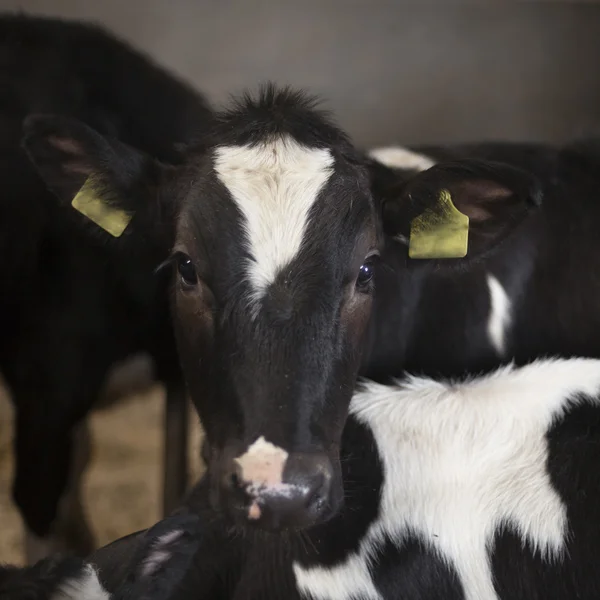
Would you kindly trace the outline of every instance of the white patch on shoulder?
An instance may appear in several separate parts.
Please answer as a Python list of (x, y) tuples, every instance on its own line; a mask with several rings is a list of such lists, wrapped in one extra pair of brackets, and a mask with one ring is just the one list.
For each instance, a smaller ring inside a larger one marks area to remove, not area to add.
[(518, 536), (545, 560), (559, 559), (564, 549), (567, 520), (566, 509), (552, 485), (546, 470), (548, 454), (546, 432), (571, 404), (579, 402), (578, 393), (597, 400), (600, 389), (600, 361), (591, 359), (541, 360), (521, 368), (504, 367), (491, 374), (458, 384), (437, 382), (431, 379), (411, 377), (396, 386), (385, 386), (369, 382), (365, 391), (355, 394), (350, 412), (373, 431), (384, 466), (384, 482), (379, 519), (372, 524), (357, 553), (335, 568), (304, 568), (294, 565), (298, 588), (316, 600), (349, 600), (356, 597), (377, 600), (382, 598), (374, 585), (368, 568), (386, 535), (400, 547), (410, 532), (416, 535), (456, 571), (463, 586), (466, 600), (497, 600), (492, 579), (489, 551), (494, 535), (504, 523), (513, 528)]
[(258, 300), (267, 286), (273, 282), (278, 272), (294, 258), (301, 248), (310, 211), (322, 189), (332, 175), (334, 159), (328, 149), (305, 147), (289, 136), (278, 138), (257, 146), (220, 146), (215, 149), (215, 170), (219, 179), (227, 188), (245, 219), (245, 230), (252, 260), (248, 266), (248, 273), (254, 292), (254, 300)]
[(424, 171), (434, 166), (435, 161), (427, 156), (399, 146), (392, 146), (373, 149), (368, 154), (371, 158), (389, 167), (419, 171)]
[(503, 356), (505, 352), (505, 342), (506, 330), (510, 324), (511, 314), (511, 302), (504, 288), (497, 278), (491, 274), (487, 276), (487, 282), (490, 295), (490, 311), (487, 328), (490, 341), (500, 356)]
[(80, 578), (67, 580), (52, 597), (51, 600), (110, 600), (110, 594), (104, 589), (99, 580), (95, 569), (89, 564), (84, 573)]

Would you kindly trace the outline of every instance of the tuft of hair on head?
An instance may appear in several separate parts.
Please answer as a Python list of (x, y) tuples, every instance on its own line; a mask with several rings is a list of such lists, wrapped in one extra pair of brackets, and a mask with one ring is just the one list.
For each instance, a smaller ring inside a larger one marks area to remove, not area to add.
[[(209, 134), (209, 138), (225, 145), (256, 145), (277, 137), (290, 136), (299, 142), (316, 147), (324, 147), (330, 145), (352, 146), (349, 137), (338, 127), (330, 111), (322, 107), (322, 99), (318, 96), (290, 86), (278, 86), (272, 82), (260, 84), (256, 93), (246, 90), (240, 94), (230, 96), (230, 105), (216, 114), (216, 122), (214, 130)], [(198, 140), (197, 148), (203, 146), (202, 140)]]

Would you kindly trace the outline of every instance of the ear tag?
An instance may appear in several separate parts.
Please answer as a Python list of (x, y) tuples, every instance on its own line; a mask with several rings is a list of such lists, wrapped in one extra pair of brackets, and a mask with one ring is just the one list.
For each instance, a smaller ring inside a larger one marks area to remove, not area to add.
[(468, 248), (469, 217), (461, 212), (453, 205), (449, 190), (443, 189), (440, 193), (438, 203), (433, 209), (429, 209), (411, 221), (411, 227), (409, 245), (409, 257), (415, 259), (461, 258), (466, 256)]
[(115, 208), (107, 205), (95, 191), (92, 178), (90, 176), (71, 202), (73, 208), (88, 218), (114, 237), (120, 237), (128, 225), (133, 216), (120, 209)]

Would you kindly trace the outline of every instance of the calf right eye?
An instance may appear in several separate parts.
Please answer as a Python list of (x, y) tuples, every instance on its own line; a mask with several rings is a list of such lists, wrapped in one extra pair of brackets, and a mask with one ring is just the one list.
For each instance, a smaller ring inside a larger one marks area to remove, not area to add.
[(181, 255), (178, 259), (177, 266), (181, 281), (182, 286), (184, 289), (193, 287), (197, 284), (198, 280), (196, 269), (190, 257), (186, 255)]

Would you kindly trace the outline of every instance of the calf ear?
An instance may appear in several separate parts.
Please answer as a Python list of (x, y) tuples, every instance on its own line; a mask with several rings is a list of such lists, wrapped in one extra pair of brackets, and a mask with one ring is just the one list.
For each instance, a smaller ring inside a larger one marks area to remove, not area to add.
[(147, 215), (160, 210), (158, 189), (167, 169), (146, 155), (112, 138), (107, 138), (79, 121), (62, 116), (32, 115), (24, 120), (22, 145), (47, 186), (63, 203), (68, 204), (116, 238), (122, 234), (138, 211), (144, 213), (141, 219), (156, 223), (158, 215)]
[(200, 518), (195, 514), (184, 512), (174, 514), (161, 521), (145, 532), (140, 545), (132, 560), (127, 579), (114, 595), (112, 600), (124, 600), (132, 598), (140, 600), (167, 600), (179, 586), (192, 565), (194, 557), (201, 544), (201, 527)]
[(540, 182), (532, 175), (509, 165), (476, 160), (464, 160), (456, 162), (440, 163), (406, 181), (399, 181), (396, 186), (389, 185), (382, 205), (383, 227), (386, 234), (408, 245), (410, 258), (433, 259), (475, 257), (489, 250), (501, 242), (541, 204), (542, 194)]

